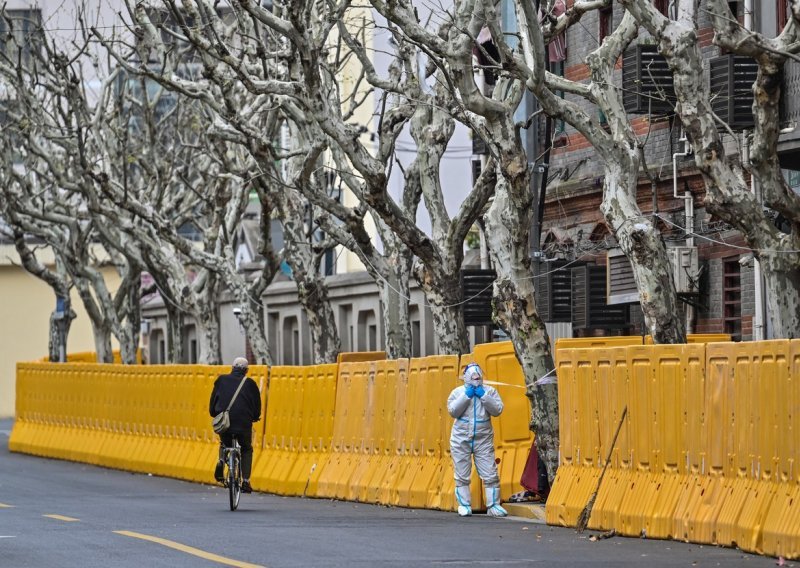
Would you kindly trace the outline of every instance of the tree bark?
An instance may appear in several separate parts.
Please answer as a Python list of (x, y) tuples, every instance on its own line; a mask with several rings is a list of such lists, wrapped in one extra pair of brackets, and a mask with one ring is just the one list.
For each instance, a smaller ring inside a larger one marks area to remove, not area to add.
[(636, 194), (638, 186), (638, 160), (631, 155), (629, 164), (617, 153), (618, 160), (613, 162), (605, 161), (604, 191), (601, 209), (618, 242), (621, 249), (631, 263), (647, 330), (656, 344), (675, 344), (686, 343), (685, 332), (674, 284), (671, 265), (664, 245), (657, 230), (650, 219), (643, 217), (636, 201)]
[(553, 481), (558, 467), (559, 421), (558, 390), (555, 380), (547, 381), (554, 369), (549, 337), (544, 323), (536, 310), (529, 245), (529, 234), (534, 211), (526, 156), (520, 144), (506, 149), (505, 158), (498, 162), (498, 181), (493, 202), (485, 218), (489, 250), (497, 276), (493, 293), (493, 317), (496, 323), (509, 334), (525, 378), (527, 396), (531, 407), (530, 429), (534, 432), (537, 450), (547, 469), (549, 481)]
[[(410, 280), (411, 270), (410, 263), (404, 259), (394, 265), (395, 270), (389, 271), (386, 276), (386, 281), (381, 279), (377, 280), (383, 307), (384, 331), (387, 357), (391, 359), (408, 358), (412, 356), (412, 346), (413, 340), (409, 314), (410, 296)], [(393, 264), (390, 259), (389, 264)]]
[(168, 299), (165, 298), (165, 306), (167, 313), (166, 342), (167, 362), (171, 364), (184, 364), (186, 359), (183, 341), (184, 323), (184, 312), (177, 307), (170, 304)]

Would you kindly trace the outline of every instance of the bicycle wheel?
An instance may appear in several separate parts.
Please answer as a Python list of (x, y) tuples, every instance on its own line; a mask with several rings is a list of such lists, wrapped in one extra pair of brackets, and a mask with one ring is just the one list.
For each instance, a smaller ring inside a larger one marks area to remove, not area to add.
[(230, 510), (235, 511), (238, 506), (241, 494), (241, 462), (240, 453), (237, 446), (229, 452), (228, 461), (228, 483)]

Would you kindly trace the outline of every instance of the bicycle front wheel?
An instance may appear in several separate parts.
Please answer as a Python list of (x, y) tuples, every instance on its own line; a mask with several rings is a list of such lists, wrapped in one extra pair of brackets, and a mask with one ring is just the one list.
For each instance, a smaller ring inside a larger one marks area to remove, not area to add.
[(241, 494), (241, 475), (239, 454), (234, 451), (230, 451), (228, 459), (228, 483), (230, 510), (235, 511), (238, 506)]

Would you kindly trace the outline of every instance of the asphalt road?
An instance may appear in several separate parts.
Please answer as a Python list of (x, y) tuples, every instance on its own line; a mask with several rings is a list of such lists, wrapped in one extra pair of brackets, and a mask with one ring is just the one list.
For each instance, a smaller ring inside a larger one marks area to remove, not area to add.
[(239, 511), (229, 512), (225, 489), (85, 465), (9, 453), (6, 444), (10, 421), (0, 421), (0, 567), (162, 567), (166, 568), (227, 566), (306, 567), (519, 566), (737, 566), (758, 567), (775, 566), (777, 560), (749, 555), (734, 550), (672, 542), (615, 537), (594, 542), (589, 539), (592, 533), (577, 534), (571, 529), (559, 529), (513, 519), (492, 519), (480, 514), (463, 520), (454, 513), (393, 508), (326, 500), (287, 498), (263, 494), (243, 495)]

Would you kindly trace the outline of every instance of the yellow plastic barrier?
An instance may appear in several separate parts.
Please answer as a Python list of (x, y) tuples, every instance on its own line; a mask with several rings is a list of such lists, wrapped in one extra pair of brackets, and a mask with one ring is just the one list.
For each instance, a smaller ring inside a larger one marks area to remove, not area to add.
[(363, 453), (350, 481), (349, 499), (368, 502), (379, 502), (378, 491), (388, 468), (394, 446), (393, 439), (393, 422), (396, 417), (394, 413), (397, 375), (399, 368), (399, 361), (377, 361), (370, 364), (367, 374), (367, 410), (365, 416), (364, 446)]
[(289, 495), (316, 495), (318, 481), (328, 459), (333, 426), (337, 371), (337, 364), (322, 365), (304, 367), (304, 391), (298, 455), (290, 472), (284, 483), (285, 493)]
[(679, 539), (710, 544), (735, 545), (747, 551), (792, 557), (800, 557), (800, 529), (794, 500), (800, 497), (795, 470), (800, 392), (800, 341), (777, 340), (752, 343), (697, 343), (684, 345), (638, 346), (610, 349), (566, 349), (560, 352), (558, 369), (561, 422), (561, 465), (547, 505), (547, 521), (552, 524), (573, 525), (595, 487), (611, 436), (623, 407), (628, 405), (628, 413), (592, 512), (589, 528), (612, 529), (624, 535)]
[(300, 442), (299, 414), (303, 409), (303, 398), (305, 382), (304, 367), (276, 366), (270, 369), (267, 405), (261, 409), (266, 418), (263, 439), (258, 444), (254, 439), (254, 448), (261, 449), (257, 454), (254, 450), (254, 462), (251, 481), (254, 488), (285, 495), (285, 483), (297, 457), (294, 448), (299, 448)]
[(446, 466), (445, 459), (449, 459), (443, 448), (443, 429), (452, 423), (446, 408), (447, 397), (457, 383), (459, 361), (457, 356), (432, 356), (432, 357), (410, 359), (408, 378), (408, 397), (405, 432), (408, 451), (406, 455), (406, 469), (397, 484), (399, 505), (414, 507), (438, 507), (443, 493), (443, 478)]
[[(730, 334), (689, 334), (686, 336), (687, 344), (706, 343), (726, 342), (730, 342), (731, 338)], [(654, 344), (652, 336), (648, 335), (644, 337), (644, 345), (652, 345)]]
[(386, 360), (386, 353), (383, 351), (368, 351), (366, 352), (346, 352), (340, 353), (337, 357), (337, 363), (341, 363), (364, 362)]
[[(728, 342), (559, 349), (558, 370), (562, 462), (547, 506), (547, 522), (573, 526), (597, 483), (624, 407), (628, 409), (589, 522), (590, 528), (617, 530), (620, 534), (739, 546), (745, 550), (792, 557), (800, 557), (800, 521), (796, 512), (800, 489), (797, 454), (800, 449), (800, 340), (750, 343)], [(250, 374), (262, 387), (263, 421), (255, 426), (255, 465), (253, 481), (257, 488), (284, 494), (332, 497), (405, 506), (452, 509), (454, 505), (449, 437), (452, 421), (446, 410), (446, 395), (459, 383), (459, 371), (471, 360), (483, 365), (488, 382), (497, 382), (506, 410), (494, 423), (503, 497), (515, 491), (531, 442), (522, 374), (508, 342), (477, 347), (474, 355), (433, 357), (397, 361), (375, 360), (306, 367), (253, 367)], [(17, 366), (17, 418), (8, 444), (11, 450), (211, 483), (219, 438), (211, 431), (207, 405), (213, 381), (227, 367), (22, 363)], [(476, 509), (481, 501), (480, 481), (474, 476), (472, 490)]]
[(385, 414), (383, 418), (383, 440), (379, 449), (385, 457), (379, 458), (364, 500), (370, 502), (396, 505), (399, 501), (397, 486), (398, 481), (408, 466), (405, 436), (405, 417), (408, 401), (408, 388), (409, 360), (403, 359), (394, 361), (387, 361), (376, 364), (376, 371), (380, 374), (381, 380), (386, 380)]
[(335, 409), (330, 456), (319, 477), (316, 496), (345, 499), (349, 488), (348, 483), (357, 465), (358, 455), (362, 450), (361, 431), (364, 427), (367, 409), (366, 405), (367, 375), (370, 365), (369, 361), (339, 364), (336, 390)]

